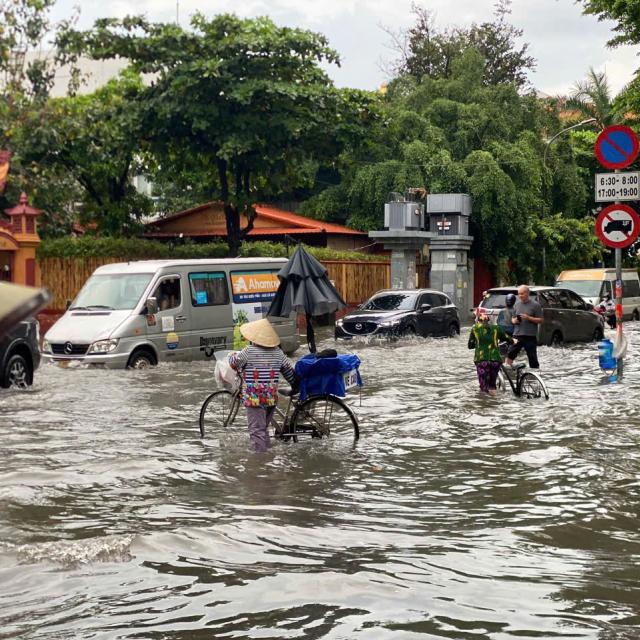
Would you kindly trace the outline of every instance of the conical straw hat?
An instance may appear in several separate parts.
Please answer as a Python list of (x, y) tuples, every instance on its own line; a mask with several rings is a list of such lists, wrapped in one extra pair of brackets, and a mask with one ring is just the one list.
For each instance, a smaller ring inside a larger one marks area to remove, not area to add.
[(256, 345), (269, 348), (275, 347), (280, 344), (280, 339), (268, 319), (263, 319), (240, 325), (240, 331), (243, 337)]

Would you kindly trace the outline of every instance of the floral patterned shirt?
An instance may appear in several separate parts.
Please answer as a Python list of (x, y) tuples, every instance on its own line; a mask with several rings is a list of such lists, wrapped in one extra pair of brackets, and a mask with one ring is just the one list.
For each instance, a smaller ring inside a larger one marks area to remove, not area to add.
[(513, 339), (510, 335), (506, 333), (502, 327), (482, 322), (478, 322), (472, 327), (469, 339), (468, 346), (471, 349), (475, 347), (474, 362), (492, 361), (501, 362), (502, 358), (499, 348), (499, 343), (503, 341), (512, 343)]
[(291, 385), (295, 383), (295, 373), (291, 362), (279, 347), (267, 348), (251, 344), (238, 353), (229, 356), (229, 362), (232, 367), (241, 373), (243, 380), (243, 400), (244, 406), (257, 408), (262, 407), (271, 407), (276, 405), (278, 397), (277, 393), (280, 374), (281, 372)]

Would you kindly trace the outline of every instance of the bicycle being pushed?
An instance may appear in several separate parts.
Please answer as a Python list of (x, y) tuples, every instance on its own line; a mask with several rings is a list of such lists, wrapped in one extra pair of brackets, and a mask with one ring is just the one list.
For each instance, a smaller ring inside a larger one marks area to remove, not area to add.
[(530, 370), (525, 370), (527, 366), (523, 363), (514, 363), (512, 367), (506, 367), (502, 362), (496, 383), (497, 389), (503, 391), (507, 389), (507, 382), (516, 396), (531, 399), (536, 399), (543, 398), (549, 400), (549, 394), (546, 386), (541, 376), (537, 373)]
[[(284, 406), (275, 406), (270, 425), (274, 438), (296, 442), (301, 438), (311, 438), (352, 441), (358, 440), (360, 434), (358, 421), (352, 409), (339, 397), (330, 393), (308, 396), (301, 400), (298, 393), (288, 389), (279, 389), (279, 395), (285, 399)], [(246, 430), (246, 421), (245, 408), (242, 401), (242, 380), (239, 376), (231, 389), (222, 389), (215, 391), (208, 396), (201, 407), (199, 419), (200, 435), (204, 438), (205, 434), (213, 432), (218, 434), (228, 432), (235, 426)], [(345, 381), (345, 386), (349, 388), (349, 381)]]

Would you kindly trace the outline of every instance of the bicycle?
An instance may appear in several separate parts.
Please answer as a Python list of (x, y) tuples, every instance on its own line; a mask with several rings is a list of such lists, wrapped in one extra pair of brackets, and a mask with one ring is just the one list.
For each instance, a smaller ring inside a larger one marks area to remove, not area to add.
[[(506, 381), (508, 381), (514, 394), (519, 397), (531, 398), (535, 399), (543, 397), (548, 401), (549, 395), (546, 385), (540, 375), (532, 371), (523, 371), (527, 366), (523, 363), (517, 363), (510, 369), (506, 367), (501, 363), (500, 370), (497, 381), (497, 388), (500, 390), (506, 390)], [(515, 372), (515, 379), (512, 377)]]
[[(359, 439), (359, 426), (357, 418), (349, 406), (340, 398), (331, 394), (323, 395), (312, 395), (301, 401), (292, 390), (283, 389), (278, 393), (288, 399), (284, 412), (277, 404), (271, 420), (274, 430), (274, 436), (283, 440), (297, 442), (300, 437), (338, 439), (355, 441)], [(242, 387), (239, 381), (232, 390), (222, 389), (215, 391), (208, 396), (201, 407), (199, 419), (200, 434), (203, 439), (207, 431), (226, 432), (240, 417), (244, 419), (244, 407), (242, 401)], [(241, 419), (242, 425), (246, 427), (246, 420)]]

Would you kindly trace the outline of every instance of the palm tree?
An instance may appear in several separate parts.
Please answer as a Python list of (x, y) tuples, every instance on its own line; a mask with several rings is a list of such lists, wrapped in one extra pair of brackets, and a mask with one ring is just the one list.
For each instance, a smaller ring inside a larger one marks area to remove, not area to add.
[(614, 108), (612, 93), (605, 72), (596, 72), (591, 66), (585, 81), (576, 83), (565, 104), (566, 108), (575, 111), (580, 119), (595, 118), (597, 128), (602, 129), (608, 126), (621, 123), (624, 119)]

